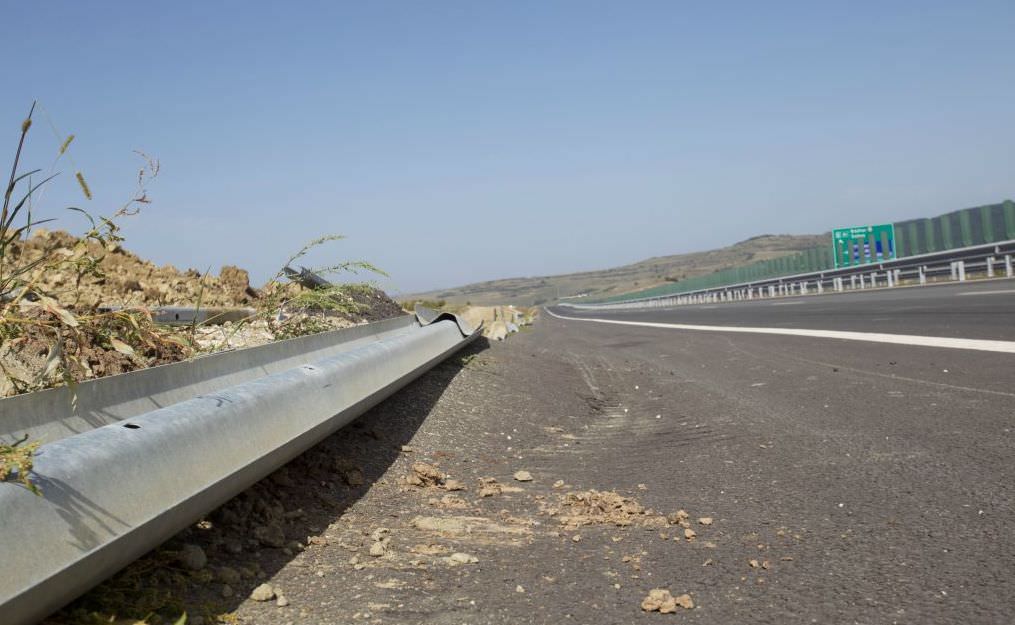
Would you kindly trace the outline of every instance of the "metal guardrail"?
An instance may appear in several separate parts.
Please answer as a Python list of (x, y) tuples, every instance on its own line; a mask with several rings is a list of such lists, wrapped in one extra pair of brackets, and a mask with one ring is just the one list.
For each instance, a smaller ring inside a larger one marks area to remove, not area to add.
[[(171, 325), (187, 325), (196, 324), (219, 325), (231, 322), (239, 322), (253, 318), (258, 313), (256, 309), (248, 307), (205, 307), (201, 308), (185, 306), (160, 306), (149, 309), (153, 320), (156, 324)], [(113, 306), (100, 306), (98, 310), (104, 312), (120, 310), (133, 310), (133, 307)]]
[(863, 289), (940, 282), (943, 276), (945, 280), (964, 281), (976, 272), (986, 277), (1015, 277), (1015, 240), (1000, 242), (930, 253), (864, 265), (791, 275), (688, 292), (598, 304), (562, 302), (558, 305), (577, 309), (598, 310), (637, 309), (772, 298), (799, 295), (822, 294), (827, 290), (838, 292)]
[(27, 624), (41, 619), (245, 489), (346, 424), (481, 334), (453, 316), (420, 309), (417, 315), (220, 354), (80, 384), (75, 407), (68, 389), (58, 389), (0, 400), (0, 437), (11, 438), (26, 434), (47, 439), (37, 454), (31, 478), (44, 494), (40, 497), (14, 482), (0, 483), (1, 538), (0, 614), (5, 625)]

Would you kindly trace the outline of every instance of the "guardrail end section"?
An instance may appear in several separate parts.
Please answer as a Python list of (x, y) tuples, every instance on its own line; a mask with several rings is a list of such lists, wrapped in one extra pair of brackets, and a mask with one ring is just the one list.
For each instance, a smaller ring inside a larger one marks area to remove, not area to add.
[(478, 328), (474, 328), (460, 316), (449, 312), (439, 312), (429, 308), (419, 305), (415, 305), (414, 312), (416, 317), (421, 326), (426, 326), (440, 321), (447, 320), (453, 321), (458, 327), (464, 337), (469, 337), (480, 331), (483, 326), (482, 322)]

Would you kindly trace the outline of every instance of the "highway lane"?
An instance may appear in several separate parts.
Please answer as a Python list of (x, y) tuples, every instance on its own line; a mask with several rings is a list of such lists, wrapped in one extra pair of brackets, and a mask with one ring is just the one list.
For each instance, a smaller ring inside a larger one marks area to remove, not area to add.
[(723, 303), (679, 306), (663, 309), (635, 310), (595, 311), (556, 306), (552, 311), (568, 316), (593, 317), (626, 320), (696, 324), (826, 329), (866, 332), (880, 332), (977, 339), (1015, 340), (1015, 280), (996, 280), (847, 292)]
[[(682, 330), (576, 321), (543, 315), (534, 327), (439, 366), (210, 518), (211, 524), (180, 538), (200, 544), (209, 556), (209, 571), (222, 565), (256, 573), (221, 596), (222, 586), (194, 576), (188, 606), (214, 605), (252, 625), (273, 625), (284, 620), (321, 624), (362, 622), (439, 624), (692, 622), (701, 624), (754, 623), (1012, 623), (1015, 612), (1015, 354), (794, 336)], [(250, 524), (236, 522), (253, 501), (295, 512), (284, 524), (286, 539), (303, 543), (299, 549), (266, 548), (248, 535)], [(614, 491), (629, 499), (630, 524), (570, 516), (564, 505), (592, 492)], [(655, 587), (691, 595), (695, 609), (668, 615), (642, 613), (641, 600)], [(462, 483), (454, 489), (407, 486), (417, 462), (428, 462)], [(264, 581), (284, 590), (290, 607), (249, 599), (252, 590)], [(379, 527), (390, 533), (389, 554), (369, 556)], [(445, 561), (450, 553), (471, 554), (478, 561), (458, 566)], [(778, 322), (811, 327), (812, 319), (794, 320), (791, 304)], [(657, 521), (686, 510), (690, 527)], [(976, 315), (965, 315), (959, 337), (976, 328)], [(872, 292), (841, 297), (858, 300), (890, 294)], [(492, 477), (504, 490), (482, 494)], [(363, 480), (349, 480), (348, 467), (360, 468)], [(516, 480), (517, 470), (530, 471), (533, 481)], [(641, 516), (631, 500), (655, 512)], [(949, 288), (920, 294), (943, 298)], [(95, 592), (92, 601), (100, 604), (109, 593)], [(136, 569), (124, 587), (137, 587)], [(159, 588), (149, 576), (141, 586)]]
[[(650, 552), (654, 579), (689, 583), (701, 608), (699, 622), (1011, 623), (1015, 616), (1015, 354), (790, 336), (694, 331), (576, 321), (545, 316), (539, 341), (544, 350), (561, 352), (587, 368), (594, 362), (614, 378), (607, 393), (626, 410), (622, 420), (596, 439), (595, 462), (585, 466), (589, 482), (623, 475), (647, 485), (646, 504), (665, 509), (678, 501), (698, 509), (714, 509), (725, 532), (713, 551), (698, 555), (709, 567), (674, 554)], [(812, 328), (1014, 340), (1015, 285), (1009, 281), (948, 286), (634, 312), (578, 313), (585, 317), (718, 325)], [(749, 566), (751, 559), (770, 562), (766, 571)], [(575, 315), (574, 309), (558, 308), (555, 313)]]

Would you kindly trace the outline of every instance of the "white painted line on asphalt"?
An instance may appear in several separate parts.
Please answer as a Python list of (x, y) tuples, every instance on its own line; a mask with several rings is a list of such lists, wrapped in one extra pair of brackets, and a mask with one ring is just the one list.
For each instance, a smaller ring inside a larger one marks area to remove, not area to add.
[(774, 302), (769, 304), (769, 305), (774, 306), (779, 306), (798, 305), (803, 303), (805, 302), (799, 301), (791, 301), (787, 302)]
[(1015, 341), (952, 338), (928, 336), (847, 331), (760, 327), (698, 325), (588, 318), (562, 316), (545, 309), (552, 316), (560, 319), (578, 321), (680, 330), (780, 335), (847, 340), (954, 349), (961, 349), (1015, 354)]
[(991, 295), (1006, 294), (1011, 295), (1015, 294), (1015, 290), (1011, 289), (1006, 290), (975, 291), (967, 291), (961, 292), (954, 294), (957, 296), (986, 295)]

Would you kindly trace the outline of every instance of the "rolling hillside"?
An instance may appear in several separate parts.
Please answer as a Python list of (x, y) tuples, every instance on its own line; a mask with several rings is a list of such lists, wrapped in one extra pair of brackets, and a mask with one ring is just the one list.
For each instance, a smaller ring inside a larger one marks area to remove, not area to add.
[(649, 288), (660, 284), (669, 283), (739, 265), (774, 258), (829, 243), (828, 234), (820, 235), (760, 235), (721, 249), (650, 258), (633, 264), (603, 270), (550, 276), (509, 278), (470, 284), (458, 287), (407, 295), (399, 299), (421, 299), (444, 300), (450, 305), (461, 305), (468, 302), (474, 305), (512, 304), (525, 306), (536, 305), (562, 297), (584, 294), (597, 297), (604, 297)]

